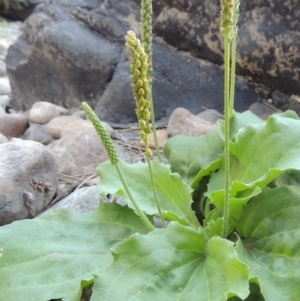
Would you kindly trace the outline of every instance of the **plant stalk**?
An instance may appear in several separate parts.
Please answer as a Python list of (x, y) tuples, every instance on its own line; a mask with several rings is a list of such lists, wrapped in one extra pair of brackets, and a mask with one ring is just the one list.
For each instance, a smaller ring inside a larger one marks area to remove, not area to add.
[(225, 74), (224, 78), (225, 94), (225, 102), (224, 107), (225, 115), (225, 147), (224, 153), (225, 173), (225, 185), (224, 206), (223, 220), (224, 219), (222, 230), (222, 237), (225, 238), (227, 237), (229, 218), (229, 212), (230, 208), (229, 199), (230, 172), (230, 148), (229, 150), (230, 134), (229, 122), (230, 116), (230, 39), (227, 35), (224, 38), (224, 64)]
[(118, 162), (115, 166), (118, 173), (120, 179), (123, 185), (125, 191), (135, 209), (138, 214), (144, 223), (150, 231), (154, 230), (155, 228), (151, 223), (144, 213), (140, 208), (132, 195), (129, 189), (125, 178), (119, 165), (119, 163)]
[(231, 41), (231, 66), (230, 73), (231, 71), (230, 80), (230, 99), (229, 104), (230, 102), (229, 116), (232, 117), (233, 117), (234, 113), (234, 106), (235, 88), (235, 79), (236, 61), (236, 42), (237, 38), (235, 34)]
[(147, 157), (147, 161), (149, 172), (150, 177), (151, 181), (152, 190), (153, 190), (154, 197), (158, 211), (160, 217), (162, 222), (163, 226), (166, 227), (165, 221), (162, 213), (160, 205), (158, 199), (157, 192), (155, 186), (155, 184), (153, 178), (153, 174), (152, 170), (151, 161), (149, 157)]

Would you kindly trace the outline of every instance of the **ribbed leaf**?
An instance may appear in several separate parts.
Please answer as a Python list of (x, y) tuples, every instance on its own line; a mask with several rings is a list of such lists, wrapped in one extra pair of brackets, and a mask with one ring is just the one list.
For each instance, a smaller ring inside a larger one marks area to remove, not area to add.
[(151, 301), (155, 300), (174, 301), (192, 300), (203, 301), (225, 301), (228, 297), (236, 295), (245, 298), (249, 294), (248, 271), (247, 266), (239, 261), (232, 242), (218, 237), (213, 237), (207, 243), (204, 235), (191, 228), (172, 222), (167, 228), (157, 229), (146, 235), (134, 235), (129, 239), (113, 247), (112, 252), (114, 259), (113, 264), (100, 274), (94, 286), (94, 293), (91, 301), (125, 301)]
[[(165, 218), (172, 220), (176, 220), (185, 225), (190, 225), (196, 229), (200, 226), (195, 214), (191, 209), (192, 198), (191, 195), (191, 188), (183, 181), (177, 173), (171, 173), (169, 166), (155, 162), (151, 162), (154, 181), (161, 209)], [(120, 166), (125, 177), (131, 193), (142, 210), (147, 214), (151, 215), (158, 214), (153, 192), (151, 188), (151, 182), (147, 165), (141, 162), (133, 164), (128, 164), (120, 160)], [(115, 167), (110, 162), (106, 162), (97, 167), (97, 172), (101, 180), (98, 185), (98, 189), (101, 194), (121, 194), (131, 208), (131, 202), (127, 198)]]
[(240, 239), (237, 244), (237, 249), (240, 259), (248, 265), (250, 269), (250, 278), (258, 277), (262, 293), (266, 301), (273, 301), (277, 300), (294, 301), (299, 299), (300, 293), (300, 225), (299, 221), (300, 211), (300, 186), (294, 186), (288, 187), (285, 186), (274, 189), (265, 188), (259, 196), (254, 198), (248, 206), (246, 206), (241, 216), (237, 222), (237, 229)]
[(65, 301), (73, 301), (80, 300), (82, 281), (92, 282), (95, 274), (100, 272), (103, 268), (111, 262), (112, 258), (110, 251), (111, 246), (129, 237), (136, 232), (144, 233), (148, 231), (140, 219), (131, 209), (114, 204), (103, 203), (100, 210), (82, 214), (76, 214), (65, 211), (57, 211), (50, 215), (40, 219), (18, 221), (6, 226), (0, 227), (0, 300), (11, 301), (45, 301), (56, 298), (61, 298)]

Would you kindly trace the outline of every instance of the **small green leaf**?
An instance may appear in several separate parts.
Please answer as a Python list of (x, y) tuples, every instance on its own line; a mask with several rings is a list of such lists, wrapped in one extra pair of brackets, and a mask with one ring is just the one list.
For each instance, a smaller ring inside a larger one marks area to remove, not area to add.
[[(224, 143), (219, 135), (218, 130), (214, 130), (203, 136), (199, 137), (190, 137), (182, 135), (174, 136), (168, 140), (164, 148), (164, 156), (168, 159), (171, 166), (171, 170), (180, 174), (182, 178), (186, 183), (190, 184), (193, 182), (198, 182), (206, 175), (215, 170), (219, 167), (220, 160), (220, 156), (223, 152), (224, 147)], [(201, 174), (197, 175), (201, 170)], [(193, 179), (197, 176), (197, 180)]]
[(0, 283), (1, 301), (44, 301), (63, 297), (65, 301), (79, 301), (81, 294), (81, 283), (93, 281), (95, 273), (98, 273), (113, 260), (110, 251), (111, 246), (129, 237), (135, 232), (148, 233), (147, 229), (139, 218), (131, 209), (114, 204), (102, 203), (100, 210), (79, 214), (70, 213), (64, 210), (56, 211), (40, 219), (18, 221), (6, 226), (0, 227)]
[(240, 238), (237, 243), (238, 257), (249, 266), (251, 279), (257, 277), (259, 281), (262, 293), (266, 301), (282, 300), (289, 301), (294, 301), (299, 299), (300, 291), (300, 225), (299, 221), (300, 211), (300, 187), (296, 186), (285, 186), (270, 190), (267, 186), (260, 195), (254, 198), (248, 206), (246, 206), (242, 214), (237, 222), (237, 231)]
[(137, 301), (159, 300), (170, 301), (178, 300), (217, 301), (223, 301), (232, 296), (238, 296), (244, 299), (249, 294), (248, 273), (247, 266), (238, 260), (233, 243), (219, 237), (213, 237), (206, 243), (205, 235), (191, 228), (172, 222), (167, 228), (157, 229), (146, 235), (134, 235), (129, 239), (113, 247), (112, 252), (114, 259), (113, 263), (103, 273), (99, 274), (94, 286), (94, 294), (91, 301), (101, 300), (106, 301), (122, 301), (126, 300)]
[[(161, 209), (165, 218), (178, 221), (178, 222), (198, 228), (200, 226), (195, 214), (191, 209), (192, 198), (191, 195), (191, 189), (180, 177), (177, 173), (171, 173), (169, 166), (156, 162), (151, 162), (154, 181)], [(119, 162), (131, 193), (140, 207), (146, 214), (153, 215), (158, 215), (156, 204), (151, 187), (151, 182), (147, 165), (141, 162), (133, 164), (128, 164), (123, 161)], [(115, 167), (106, 161), (97, 168), (97, 172), (101, 180), (98, 185), (98, 189), (100, 193), (105, 195), (109, 193), (122, 195), (130, 207), (132, 206), (126, 195)]]

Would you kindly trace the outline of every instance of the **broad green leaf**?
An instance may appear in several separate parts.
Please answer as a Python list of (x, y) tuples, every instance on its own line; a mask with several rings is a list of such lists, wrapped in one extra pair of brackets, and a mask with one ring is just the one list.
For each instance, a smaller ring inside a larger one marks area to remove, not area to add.
[(112, 260), (110, 249), (113, 245), (129, 237), (138, 231), (143, 234), (148, 232), (144, 225), (131, 209), (114, 204), (102, 203), (99, 210), (81, 214), (75, 214), (64, 210), (55, 212), (40, 219), (18, 221), (6, 226), (0, 227), (0, 299), (4, 301), (44, 301), (61, 297), (65, 301), (80, 301), (82, 281), (87, 283), (92, 282), (96, 273), (100, 273)]
[[(171, 173), (168, 165), (161, 164), (157, 162), (152, 162), (152, 169), (155, 187), (157, 192), (158, 198), (163, 214), (166, 219), (175, 220), (183, 224), (190, 225), (197, 229), (200, 226), (195, 214), (191, 209), (192, 198), (191, 195), (191, 189), (180, 177), (178, 173)], [(151, 180), (149, 174), (148, 165), (141, 162), (133, 164), (129, 164), (125, 162), (121, 161), (119, 163), (131, 193), (140, 207), (146, 214), (153, 215), (157, 215), (158, 213), (151, 184)], [(129, 207), (133, 208), (124, 190), (115, 167), (110, 162), (106, 162), (97, 167), (97, 172), (101, 180), (98, 185), (98, 189), (100, 193), (105, 195), (109, 193), (114, 194), (119, 194), (124, 196), (124, 200), (128, 203)]]
[(260, 195), (254, 198), (248, 206), (246, 206), (242, 214), (237, 222), (237, 231), (240, 238), (237, 244), (238, 257), (249, 266), (251, 279), (257, 277), (259, 281), (262, 293), (266, 301), (282, 300), (289, 301), (294, 301), (299, 299), (300, 293), (300, 225), (299, 221), (300, 211), (300, 186), (284, 186), (274, 189), (269, 189), (267, 186)]
[(224, 301), (228, 298), (235, 295), (244, 298), (249, 294), (248, 273), (247, 266), (238, 260), (233, 243), (219, 237), (213, 237), (206, 243), (205, 235), (191, 228), (172, 222), (167, 228), (157, 229), (146, 235), (134, 235), (129, 239), (113, 247), (112, 252), (114, 259), (113, 263), (103, 273), (99, 274), (94, 286), (94, 293), (91, 301), (130, 301), (151, 301), (155, 300), (174, 301), (188, 301), (192, 300), (203, 301)]
[[(284, 172), (291, 169), (300, 169), (300, 162), (299, 158), (300, 148), (300, 140), (295, 137), (300, 137), (300, 120), (289, 118), (285, 118), (278, 116), (271, 116), (266, 124), (262, 124), (250, 125), (239, 131), (237, 135), (237, 141), (230, 144), (231, 157), (230, 160), (230, 171), (232, 184), (230, 193), (232, 197), (236, 197), (240, 192), (249, 189), (251, 190), (257, 186), (262, 188)], [(207, 196), (211, 197), (213, 192), (220, 190), (224, 190), (224, 165), (222, 165), (218, 171), (212, 175), (208, 188)]]
[[(218, 168), (220, 164), (220, 154), (223, 154), (224, 143), (220, 137), (217, 129), (216, 129), (201, 137), (190, 137), (182, 135), (174, 136), (167, 141), (164, 150), (164, 156), (168, 159), (171, 166), (171, 170), (180, 174), (182, 178), (186, 183), (191, 184), (196, 176), (197, 176), (197, 183), (206, 175)], [(197, 175), (201, 170), (201, 174)]]

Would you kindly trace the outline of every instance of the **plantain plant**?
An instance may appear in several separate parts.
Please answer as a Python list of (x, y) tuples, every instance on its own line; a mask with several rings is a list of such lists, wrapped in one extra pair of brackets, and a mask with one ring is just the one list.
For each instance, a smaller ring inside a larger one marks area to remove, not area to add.
[[(300, 141), (300, 121), (297, 115), (291, 111), (271, 116), (266, 122), (247, 111), (241, 114), (234, 112), (234, 85), (238, 6), (238, 0), (221, 0), (222, 18), (221, 31), (224, 36), (225, 98), (225, 119), (219, 121), (219, 128), (199, 138), (178, 136), (169, 139), (163, 151), (169, 165), (153, 160), (148, 144), (148, 134), (155, 129), (151, 87), (152, 61), (151, 39), (143, 38), (142, 44), (131, 31), (127, 33), (126, 42), (130, 54), (133, 92), (137, 106), (136, 111), (146, 151), (146, 163), (127, 164), (118, 157), (113, 144), (100, 121), (90, 108), (84, 102), (83, 107), (99, 134), (111, 160), (98, 166), (97, 172), (101, 179), (98, 188), (100, 195), (119, 194), (128, 205), (123, 207), (115, 203), (101, 202), (99, 209), (88, 213), (76, 214), (63, 210), (55, 211), (40, 219), (19, 221), (0, 228), (0, 290), (2, 299), (8, 301), (38, 301), (54, 299), (79, 300), (83, 289), (93, 285), (91, 301), (145, 300), (252, 301), (295, 301), (299, 299), (300, 289), (300, 267), (299, 263), (300, 247), (300, 225), (298, 221), (300, 213)], [(143, 0), (143, 23), (151, 19), (151, 0)], [(153, 219), (157, 215), (165, 225), (156, 229)]]

